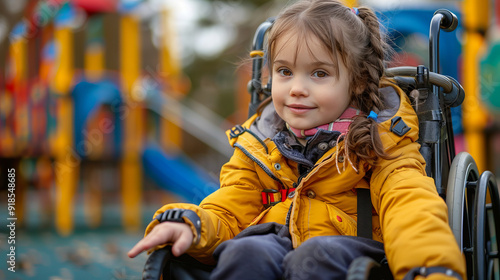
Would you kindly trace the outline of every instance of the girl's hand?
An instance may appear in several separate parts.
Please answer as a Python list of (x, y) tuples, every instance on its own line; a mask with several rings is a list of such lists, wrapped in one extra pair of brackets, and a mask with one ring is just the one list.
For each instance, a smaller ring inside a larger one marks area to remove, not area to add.
[(135, 245), (128, 253), (129, 258), (133, 258), (142, 252), (148, 250), (157, 246), (172, 242), (172, 254), (177, 257), (181, 255), (190, 247), (193, 242), (193, 233), (189, 225), (184, 223), (170, 222), (164, 222), (155, 226), (152, 231)]

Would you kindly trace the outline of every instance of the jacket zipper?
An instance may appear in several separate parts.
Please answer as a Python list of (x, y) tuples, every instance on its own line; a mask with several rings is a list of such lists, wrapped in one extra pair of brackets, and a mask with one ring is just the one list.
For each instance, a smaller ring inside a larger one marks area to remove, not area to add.
[(311, 171), (315, 170), (314, 174), (319, 167), (321, 165), (327, 161), (327, 160), (331, 158), (332, 155), (330, 155), (330, 156), (321, 162), (321, 163), (313, 165), (312, 167), (308, 169), (305, 173), (301, 174), (297, 180), (297, 183), (294, 183), (294, 187), (297, 188), (300, 184), (302, 180), (303, 179), (309, 175), (310, 175)]

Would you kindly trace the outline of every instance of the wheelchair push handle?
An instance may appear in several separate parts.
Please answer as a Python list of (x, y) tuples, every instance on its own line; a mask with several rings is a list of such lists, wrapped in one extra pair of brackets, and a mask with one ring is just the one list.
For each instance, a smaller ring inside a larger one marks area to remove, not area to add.
[(251, 100), (249, 105), (249, 109), (248, 116), (252, 116), (255, 112), (261, 101), (261, 94), (270, 95), (270, 90), (271, 80), (268, 81), (268, 85), (264, 86), (262, 84), (262, 67), (264, 63), (265, 55), (264, 45), (265, 41), (265, 36), (267, 32), (270, 28), (274, 22), (275, 18), (269, 18), (258, 27), (253, 39), (252, 46), (252, 50), (251, 55), (253, 60), (252, 65), (252, 77), (248, 84), (248, 91), (251, 96)]
[(457, 16), (450, 11), (446, 9), (438, 9), (434, 14), (431, 20), (429, 35), (429, 68), (431, 72), (439, 73), (440, 69), (439, 64), (439, 33), (441, 29), (448, 32), (455, 30), (458, 25), (458, 20)]
[[(443, 88), (444, 98), (445, 104), (451, 107), (455, 107), (460, 105), (464, 101), (465, 93), (463, 88), (454, 78), (436, 73), (432, 72), (428, 72), (428, 81), (430, 85), (437, 86)], [(398, 67), (390, 68), (386, 69), (385, 74), (388, 77), (399, 77), (401, 76), (411, 78), (409, 79), (405, 79), (406, 83), (412, 83), (408, 86), (415, 86), (417, 83), (416, 79), (418, 67), (411, 67), (405, 66), (403, 67)]]
[(456, 15), (450, 11), (446, 9), (438, 9), (434, 14), (434, 16), (438, 14), (442, 15), (441, 21), (440, 24), (440, 29), (442, 29), (446, 32), (450, 32), (455, 30), (457, 28), (458, 24), (458, 19)]

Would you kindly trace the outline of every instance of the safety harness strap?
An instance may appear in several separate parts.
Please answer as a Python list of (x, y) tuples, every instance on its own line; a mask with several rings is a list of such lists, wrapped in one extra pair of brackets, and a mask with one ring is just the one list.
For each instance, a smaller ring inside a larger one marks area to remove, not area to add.
[(266, 208), (274, 205), (280, 202), (284, 202), (289, 194), (293, 191), (295, 191), (295, 188), (291, 188), (289, 189), (282, 189), (278, 190), (272, 189), (264, 189), (261, 194), (262, 196), (262, 200), (263, 204)]
[(357, 193), (357, 236), (372, 239), (372, 206), (370, 194), (370, 189), (365, 189), (360, 188), (356, 189)]

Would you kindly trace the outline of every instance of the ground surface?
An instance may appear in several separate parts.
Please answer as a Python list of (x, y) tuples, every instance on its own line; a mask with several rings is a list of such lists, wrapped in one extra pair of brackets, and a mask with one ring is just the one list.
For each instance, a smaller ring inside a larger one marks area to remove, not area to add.
[[(0, 279), (17, 280), (29, 279), (66, 280), (113, 279), (141, 279), (141, 274), (147, 255), (142, 254), (134, 259), (129, 259), (125, 254), (141, 237), (143, 232), (131, 233), (125, 233), (122, 228), (113, 229), (81, 230), (68, 237), (61, 237), (54, 231), (48, 230), (44, 231), (38, 230), (18, 230), (16, 234), (16, 272), (8, 271), (9, 265), (6, 261), (0, 262)], [(2, 228), (0, 235), (0, 255), (3, 260), (8, 260), (8, 248), (6, 231)]]

